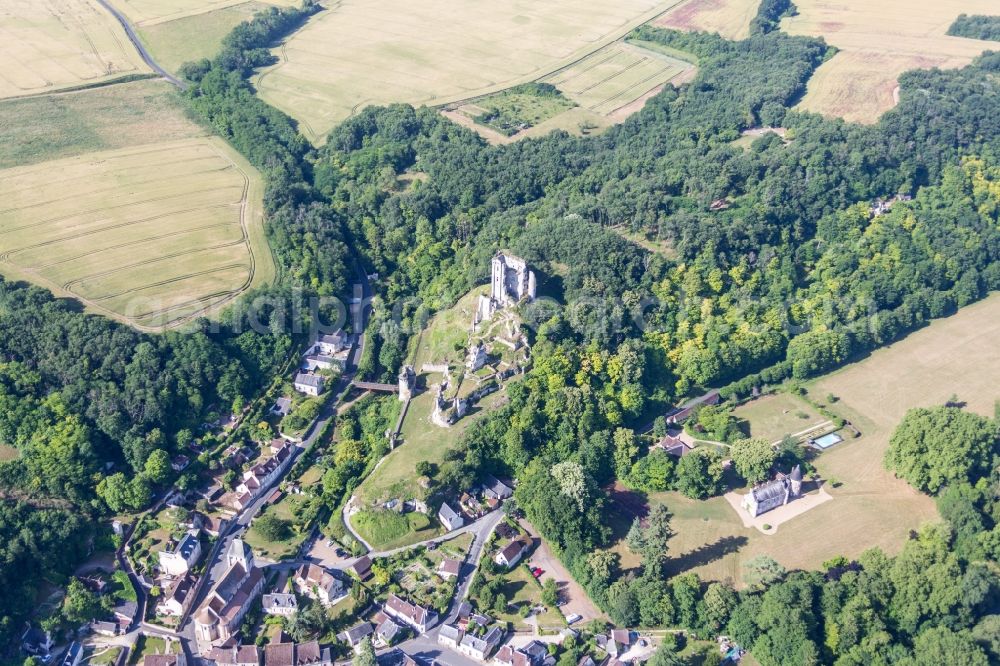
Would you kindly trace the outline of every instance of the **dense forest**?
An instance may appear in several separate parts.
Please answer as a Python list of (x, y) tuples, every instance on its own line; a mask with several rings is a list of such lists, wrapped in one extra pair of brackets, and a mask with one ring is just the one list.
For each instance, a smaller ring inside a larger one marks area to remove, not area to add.
[[(707, 453), (673, 461), (641, 454), (633, 428), (669, 403), (710, 386), (740, 395), (760, 384), (816, 375), (1000, 288), (998, 214), (1000, 199), (1000, 94), (992, 83), (1000, 71), (1000, 54), (985, 54), (963, 70), (909, 72), (900, 78), (900, 104), (874, 126), (859, 126), (790, 110), (830, 50), (823, 42), (776, 31), (778, 18), (795, 10), (786, 0), (765, 1), (746, 41), (641, 27), (635, 36), (690, 53), (699, 62), (696, 80), (653, 97), (641, 112), (597, 137), (560, 133), (495, 148), (431, 110), (399, 105), (366, 109), (333, 130), (320, 150), (308, 145), (289, 118), (256, 98), (247, 76), (272, 58), (268, 49), (316, 9), (269, 9), (231, 33), (218, 57), (184, 66), (190, 105), (265, 174), (266, 229), (282, 274), (262, 315), (274, 334), (247, 332), (244, 305), (226, 314), (220, 327), (154, 337), (82, 313), (37, 289), (2, 283), (1, 433), (20, 455), (0, 468), (7, 498), (0, 519), (7, 560), (0, 596), (0, 638), (14, 635), (40, 580), (63, 581), (94, 522), (111, 509), (142, 507), (160, 481), (160, 451), (174, 452), (204, 418), (249, 399), (292, 347), (285, 304), (298, 294), (343, 294), (358, 261), (384, 276), (364, 374), (391, 380), (404, 356), (408, 338), (430, 314), (485, 280), (492, 252), (508, 247), (536, 266), (551, 302), (526, 312), (535, 365), (523, 382), (510, 386), (507, 405), (475, 426), (433, 480), (438, 489), (467, 490), (486, 472), (518, 477), (517, 502), (599, 604), (619, 623), (731, 632), (764, 663), (980, 663), (998, 650), (997, 624), (981, 617), (994, 608), (995, 591), (982, 562), (998, 557), (994, 509), (996, 424), (961, 425), (961, 433), (993, 433), (969, 448), (981, 457), (964, 472), (928, 473), (912, 462), (933, 452), (894, 447), (887, 465), (922, 491), (936, 493), (948, 524), (924, 529), (893, 559), (875, 551), (854, 562), (832, 562), (825, 572), (785, 572), (773, 562), (760, 562), (758, 584), (743, 592), (690, 575), (668, 576), (669, 528), (656, 521), (630, 535), (630, 546), (644, 556), (640, 575), (623, 576), (614, 557), (598, 549), (609, 539), (603, 487), (616, 478), (637, 489), (675, 488), (694, 498), (720, 492), (720, 459)], [(334, 460), (327, 473), (331, 495), (339, 495), (362, 463)], [(105, 462), (130, 473), (127, 487), (100, 481)], [(740, 133), (752, 128), (778, 128), (746, 144)], [(640, 233), (663, 251), (646, 250), (625, 237)], [(898, 196), (890, 211), (875, 215), (871, 204)], [(918, 587), (914, 571), (933, 571), (933, 580)]]
[(1000, 16), (968, 15), (963, 13), (955, 20), (949, 28), (947, 34), (953, 36), (965, 37), (975, 39), (1000, 41)]
[[(21, 632), (25, 615), (36, 606), (36, 594), (43, 583), (65, 584), (69, 572), (87, 555), (95, 539), (104, 539), (109, 513), (144, 508), (174, 475), (167, 462), (203, 431), (203, 425), (238, 411), (267, 384), (292, 351), (294, 330), (309, 331), (308, 308), (294, 309), (294, 303), (315, 295), (345, 294), (352, 270), (338, 226), (329, 224), (329, 212), (323, 204), (298, 195), (296, 183), (304, 183), (308, 145), (285, 116), (258, 102), (242, 78), (269, 53), (261, 47), (275, 35), (295, 28), (313, 8), (269, 14), (232, 32), (203, 84), (217, 94), (214, 106), (191, 103), (267, 176), (268, 234), (281, 268), (279, 282), (244, 299), (215, 322), (199, 321), (182, 331), (150, 336), (108, 319), (83, 313), (78, 305), (26, 284), (0, 281), (0, 441), (17, 455), (0, 465), (0, 641), (6, 645)], [(254, 331), (251, 321), (264, 325)]]

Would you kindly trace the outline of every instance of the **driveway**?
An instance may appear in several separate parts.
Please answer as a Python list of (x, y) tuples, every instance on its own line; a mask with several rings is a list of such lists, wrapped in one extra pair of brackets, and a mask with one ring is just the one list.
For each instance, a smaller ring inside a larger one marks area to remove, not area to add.
[(553, 553), (534, 527), (526, 520), (522, 520), (521, 524), (528, 532), (538, 546), (528, 559), (528, 565), (533, 568), (540, 568), (544, 571), (540, 578), (542, 582), (551, 578), (555, 580), (559, 589), (560, 599), (565, 601), (564, 605), (560, 607), (561, 612), (567, 617), (573, 614), (578, 614), (582, 617), (581, 624), (594, 619), (608, 620), (607, 616), (591, 601), (585, 591), (572, 577), (561, 562)]

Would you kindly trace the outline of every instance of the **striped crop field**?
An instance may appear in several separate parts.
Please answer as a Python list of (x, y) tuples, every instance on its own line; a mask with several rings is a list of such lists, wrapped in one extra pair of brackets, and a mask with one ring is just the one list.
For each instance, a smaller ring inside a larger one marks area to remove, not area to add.
[(565, 96), (586, 110), (603, 115), (607, 115), (634, 102), (648, 93), (681, 76), (693, 71), (694, 66), (688, 62), (623, 42), (615, 42), (584, 59), (544, 79), (544, 82), (552, 84)]
[(148, 73), (148, 69), (114, 17), (95, 0), (3, 0), (0, 4), (0, 99), (44, 93), (72, 87), (91, 85), (133, 74)]
[(82, 301), (90, 310), (122, 320), (144, 330), (161, 330), (214, 311), (250, 287), (273, 279), (274, 265), (263, 235), (260, 205), (262, 187), (259, 175), (221, 140), (201, 137), (84, 154), (0, 171), (0, 271), (9, 277), (28, 280)]

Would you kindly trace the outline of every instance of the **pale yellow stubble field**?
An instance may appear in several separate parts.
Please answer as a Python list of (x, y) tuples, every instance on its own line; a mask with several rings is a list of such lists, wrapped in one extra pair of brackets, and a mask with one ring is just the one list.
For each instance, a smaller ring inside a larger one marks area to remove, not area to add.
[(955, 68), (965, 66), (984, 50), (1000, 50), (1000, 43), (948, 36), (945, 32), (959, 14), (1000, 14), (1000, 3), (994, 0), (796, 0), (798, 15), (782, 20), (781, 28), (791, 34), (821, 37), (841, 51), (820, 67), (808, 85), (807, 93), (799, 105), (801, 109), (861, 122), (873, 122), (896, 103), (897, 78), (904, 71), (917, 68)]
[(702, 32), (717, 33), (729, 40), (740, 40), (748, 37), (750, 24), (757, 12), (760, 0), (688, 0), (674, 8), (655, 21), (655, 26), (690, 32)]
[(99, 83), (131, 74), (144, 73), (149, 71), (113, 16), (94, 0), (4, 0), (0, 5), (0, 99), (44, 93), (62, 89)]
[(628, 33), (631, 29), (662, 14), (680, 0), (499, 0), (487, 3), (476, 0), (429, 0), (417, 3), (400, 0), (344, 0), (314, 17), (275, 51), (281, 62), (261, 73), (256, 82), (262, 98), (300, 121), (303, 132), (313, 141), (320, 142), (334, 125), (366, 106), (399, 102), (433, 106), (484, 95), (521, 83), (536, 80), (585, 57)]
[(89, 309), (151, 331), (180, 324), (192, 317), (212, 312), (247, 289), (274, 279), (274, 267), (263, 233), (260, 208), (261, 178), (243, 159), (219, 139), (204, 137), (154, 143), (117, 150), (97, 152), (0, 171), (0, 271), (10, 278), (31, 280), (60, 294), (78, 297)]

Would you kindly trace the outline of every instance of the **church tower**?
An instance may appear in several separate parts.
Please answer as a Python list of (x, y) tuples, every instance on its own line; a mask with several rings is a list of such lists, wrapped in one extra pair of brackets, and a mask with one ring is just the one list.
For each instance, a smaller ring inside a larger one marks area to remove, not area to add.
[(251, 550), (240, 537), (235, 537), (231, 543), (227, 551), (226, 557), (227, 561), (227, 569), (231, 569), (235, 564), (240, 564), (245, 572), (249, 573), (254, 567), (253, 555)]

